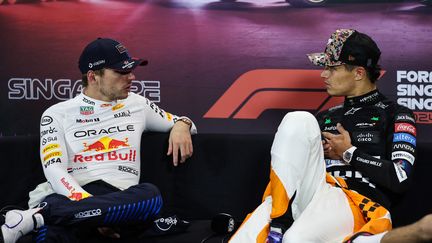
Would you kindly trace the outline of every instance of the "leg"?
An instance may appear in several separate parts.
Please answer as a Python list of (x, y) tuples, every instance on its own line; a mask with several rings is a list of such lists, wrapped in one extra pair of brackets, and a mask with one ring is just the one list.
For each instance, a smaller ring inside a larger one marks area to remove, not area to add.
[(284, 243), (290, 243), (303, 242), (307, 243), (320, 242), (343, 242), (344, 238), (352, 233), (354, 226), (354, 218), (347, 198), (345, 194), (340, 188), (332, 186), (328, 184), (324, 184), (324, 186), (319, 189), (305, 209), (303, 210), (301, 214), (294, 222), (284, 235), (283, 240)]
[(241, 242), (264, 241), (268, 233), (268, 227), (271, 220), (284, 214), (287, 210), (292, 197), (296, 192), (296, 197), (292, 203), (292, 207), (294, 219), (298, 218), (301, 213), (307, 206), (318, 189), (325, 184), (325, 166), (324, 162), (320, 128), (314, 116), (307, 112), (291, 112), (285, 116), (280, 125), (274, 139), (271, 151), (271, 167), (270, 182), (264, 194), (263, 203), (251, 214), (246, 219), (235, 235), (231, 238), (231, 242)]
[(51, 225), (71, 226), (75, 225), (98, 226), (110, 226), (128, 223), (138, 223), (150, 220), (158, 213), (162, 206), (162, 199), (159, 191), (154, 185), (147, 183), (143, 183), (131, 187), (123, 191), (113, 192), (102, 195), (97, 195), (78, 201), (71, 201), (65, 197), (57, 194), (50, 195), (46, 198), (47, 206), (40, 212), (44, 218), (46, 224)]
[(102, 195), (97, 195), (78, 201), (71, 201), (67, 198), (61, 195), (53, 194), (47, 197), (43, 208), (36, 208), (23, 211), (19, 210), (12, 210), (6, 214), (5, 224), (1, 226), (2, 237), (5, 243), (15, 243), (17, 239), (35, 229), (42, 227), (43, 225), (74, 226), (78, 225), (90, 227), (105, 226), (111, 226), (147, 222), (154, 218), (158, 213), (162, 206), (162, 200), (159, 190), (152, 184), (145, 183), (133, 186), (123, 191), (118, 191), (109, 193)]

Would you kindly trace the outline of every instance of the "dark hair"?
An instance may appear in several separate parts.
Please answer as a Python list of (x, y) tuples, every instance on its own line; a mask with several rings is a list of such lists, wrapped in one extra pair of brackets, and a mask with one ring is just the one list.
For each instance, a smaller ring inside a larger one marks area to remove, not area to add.
[(356, 66), (360, 66), (364, 67), (367, 73), (367, 76), (372, 83), (375, 83), (378, 79), (380, 75), (381, 68), (378, 62), (381, 56), (381, 52), (379, 48), (373, 39), (369, 36), (365, 34), (356, 31), (354, 34), (349, 37), (344, 45), (342, 50), (340, 59), (347, 64), (347, 69), (351, 71)]
[[(364, 67), (366, 71), (367, 76), (371, 83), (376, 83), (381, 74), (381, 69), (380, 65), (376, 65), (372, 67)], [(358, 67), (358, 65), (356, 65), (344, 64), (345, 69), (349, 71), (355, 70), (353, 69), (356, 67)]]
[[(88, 83), (87, 74), (83, 74), (82, 77), (82, 85), (83, 87), (87, 87), (88, 85)], [(104, 69), (98, 69), (100, 70), (96, 70), (94, 71), (95, 75), (102, 76), (104, 75)]]

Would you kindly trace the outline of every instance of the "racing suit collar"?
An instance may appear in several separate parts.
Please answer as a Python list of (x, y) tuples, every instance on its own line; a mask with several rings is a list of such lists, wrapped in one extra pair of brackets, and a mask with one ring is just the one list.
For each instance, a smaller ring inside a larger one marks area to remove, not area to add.
[(379, 101), (384, 99), (384, 96), (377, 90), (379, 89), (376, 89), (363, 95), (349, 98), (345, 98), (344, 105), (345, 107), (362, 106), (363, 106), (376, 103)]
[(90, 97), (84, 94), (84, 92), (83, 91), (80, 95), (81, 97), (80, 99), (84, 106), (85, 105), (89, 105), (93, 106), (97, 109), (99, 108), (114, 107), (119, 104), (123, 102), (125, 100), (117, 100), (110, 102), (98, 100)]

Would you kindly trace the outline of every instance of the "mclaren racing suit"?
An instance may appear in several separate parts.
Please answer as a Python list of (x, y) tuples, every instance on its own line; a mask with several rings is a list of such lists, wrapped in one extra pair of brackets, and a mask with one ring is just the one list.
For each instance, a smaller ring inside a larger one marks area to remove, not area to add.
[[(70, 100), (56, 104), (47, 109), (42, 116), (40, 127), (40, 155), (43, 169), (47, 182), (40, 185), (30, 193), (29, 207), (33, 207), (45, 200), (45, 207), (42, 213), (46, 224), (63, 225), (72, 225), (77, 222), (90, 221), (96, 225), (112, 225), (136, 220), (141, 221), (149, 219), (158, 212), (162, 204), (160, 194), (156, 187), (147, 183), (139, 184), (140, 174), (140, 149), (142, 133), (148, 131), (168, 132), (179, 117), (166, 112), (143, 96), (132, 93), (125, 99), (111, 102), (105, 102), (93, 99), (83, 93)], [(196, 127), (192, 123), (191, 133), (196, 134)], [(90, 188), (97, 188), (85, 190), (86, 184)], [(97, 197), (88, 197), (92, 195), (101, 195)]]
[[(411, 111), (388, 100), (377, 91), (358, 97), (346, 99), (343, 105), (331, 109), (318, 115), (318, 121), (308, 112), (292, 112), (287, 114), (282, 121), (275, 136), (271, 150), (271, 165), (270, 182), (264, 193), (263, 201), (245, 220), (230, 242), (264, 242), (270, 230), (270, 222), (286, 213), (290, 204), (294, 222), (283, 236), (283, 242), (345, 242), (354, 241), (358, 235), (378, 234), (391, 230), (391, 218), (387, 209), (394, 195), (405, 190), (415, 158), (416, 132), (414, 116)], [(336, 132), (336, 125), (339, 121), (349, 132), (353, 145), (357, 147), (349, 164), (344, 161), (324, 159), (321, 135), (321, 131)]]

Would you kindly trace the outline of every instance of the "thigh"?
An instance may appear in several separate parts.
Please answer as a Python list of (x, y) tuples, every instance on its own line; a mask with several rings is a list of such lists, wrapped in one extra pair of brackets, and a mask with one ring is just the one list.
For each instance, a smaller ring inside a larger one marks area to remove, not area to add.
[(326, 184), (326, 186), (316, 194), (309, 204), (284, 235), (283, 243), (294, 242), (300, 242), (304, 243), (311, 242), (342, 242), (345, 237), (352, 233), (354, 226), (354, 218), (347, 198), (344, 192), (339, 188)]

